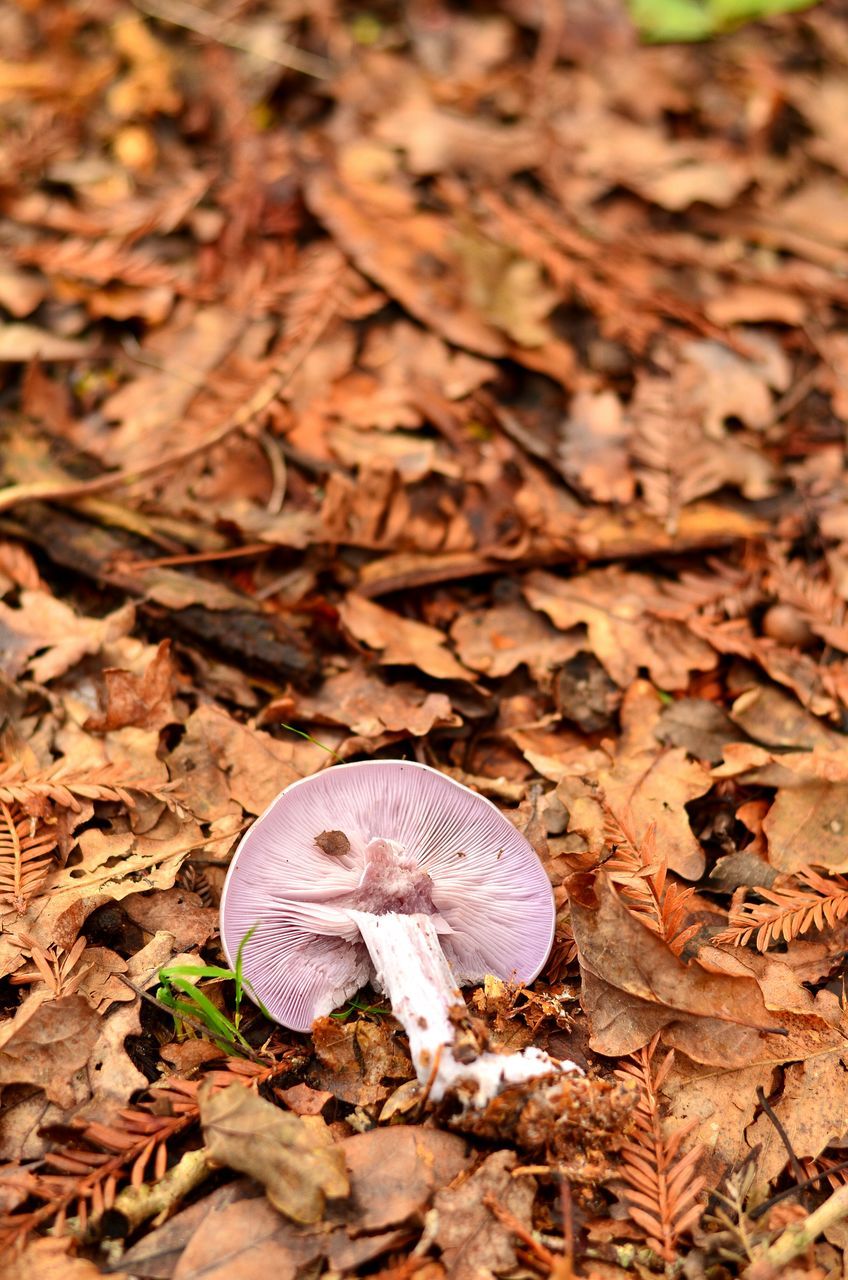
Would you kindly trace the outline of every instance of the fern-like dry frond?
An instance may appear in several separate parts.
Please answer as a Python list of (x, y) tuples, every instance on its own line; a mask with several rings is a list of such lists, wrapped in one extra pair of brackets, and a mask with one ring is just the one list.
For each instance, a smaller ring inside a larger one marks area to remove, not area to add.
[(130, 808), (134, 807), (133, 791), (154, 796), (172, 806), (171, 784), (129, 777), (125, 768), (114, 764), (81, 770), (62, 762), (37, 772), (28, 773), (20, 762), (0, 767), (0, 800), (8, 805), (18, 804), (29, 813), (41, 815), (48, 803), (80, 812), (82, 799), (101, 801), (118, 801)]
[(770, 555), (769, 585), (781, 603), (791, 605), (807, 623), (811, 630), (825, 642), (843, 653), (848, 653), (848, 606), (833, 586), (827, 574), (826, 563), (817, 573), (798, 559), (789, 561), (774, 550)]
[(754, 890), (765, 902), (741, 902), (731, 908), (727, 929), (713, 936), (712, 943), (726, 943), (736, 946), (746, 945), (754, 936), (757, 949), (764, 952), (773, 944), (782, 940), (788, 942), (813, 928), (820, 930), (833, 927), (848, 916), (848, 879), (838, 875), (825, 877), (810, 869), (797, 872), (793, 882), (769, 888), (758, 887)]
[(678, 956), (700, 926), (696, 925), (684, 927), (688, 906), (694, 894), (694, 889), (684, 888), (669, 880), (667, 860), (656, 852), (656, 826), (652, 823), (640, 841), (605, 805), (605, 842), (614, 851), (604, 864), (604, 868), (618, 886), (627, 905), (649, 929), (663, 939)]
[(706, 1180), (695, 1172), (702, 1147), (695, 1145), (684, 1155), (680, 1154), (681, 1143), (697, 1122), (694, 1118), (668, 1135), (664, 1133), (661, 1119), (659, 1095), (674, 1059), (673, 1051), (668, 1052), (659, 1067), (655, 1067), (654, 1056), (658, 1040), (656, 1035), (650, 1044), (631, 1056), (615, 1073), (624, 1081), (637, 1081), (640, 1088), (640, 1099), (634, 1112), (634, 1127), (629, 1139), (622, 1148), (622, 1175), (626, 1185), (624, 1194), (632, 1221), (645, 1232), (647, 1244), (669, 1264), (677, 1257), (677, 1244), (699, 1219), (702, 1210), (698, 1200)]
[(55, 836), (38, 825), (35, 819), (20, 810), (20, 806), (0, 800), (0, 903), (10, 904), (18, 914), (23, 914), (31, 898), (37, 894), (54, 862), (52, 855), (57, 843)]

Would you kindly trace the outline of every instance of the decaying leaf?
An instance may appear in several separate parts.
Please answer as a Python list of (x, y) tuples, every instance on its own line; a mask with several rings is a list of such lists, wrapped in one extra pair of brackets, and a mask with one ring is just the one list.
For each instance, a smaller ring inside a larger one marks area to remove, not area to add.
[(211, 1159), (247, 1174), (263, 1184), (270, 1202), (280, 1212), (295, 1222), (310, 1223), (320, 1221), (327, 1199), (341, 1199), (349, 1194), (350, 1187), (342, 1150), (334, 1144), (323, 1122), (317, 1117), (297, 1117), (281, 1110), (239, 1085), (231, 1085), (222, 1090), (201, 1092), (201, 1119), (206, 1143)]
[(127, 634), (132, 628), (135, 617), (134, 607), (128, 603), (102, 619), (81, 617), (66, 604), (46, 592), (26, 590), (21, 593), (18, 608), (13, 608), (0, 601), (0, 650), (3, 672), (13, 679), (28, 668), (36, 681), (47, 682), (63, 674), (86, 654), (97, 653), (103, 646)]
[(502, 1151), (490, 1154), (469, 1179), (437, 1193), (434, 1204), (436, 1216), (435, 1238), (441, 1250), (448, 1275), (453, 1280), (484, 1280), (515, 1266), (517, 1261), (515, 1237), (496, 1216), (497, 1207), (507, 1211), (525, 1228), (529, 1230), (535, 1187), (533, 1178), (511, 1176), (517, 1162), (513, 1153)]

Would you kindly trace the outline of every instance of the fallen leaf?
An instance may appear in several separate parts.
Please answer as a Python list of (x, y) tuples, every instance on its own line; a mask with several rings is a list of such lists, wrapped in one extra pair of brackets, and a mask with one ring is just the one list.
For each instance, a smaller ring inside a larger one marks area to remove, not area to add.
[(94, 349), (93, 343), (87, 341), (61, 337), (33, 325), (22, 323), (0, 324), (0, 363), (24, 363), (35, 360), (52, 361), (72, 361), (90, 356)]
[(542, 571), (531, 572), (525, 581), (524, 593), (531, 606), (546, 613), (557, 628), (564, 631), (581, 624), (587, 627), (589, 646), (618, 685), (623, 688), (635, 681), (641, 667), (646, 667), (655, 683), (662, 689), (685, 688), (691, 670), (709, 670), (716, 664), (716, 657), (710, 646), (690, 633), (682, 623), (661, 618), (652, 613), (648, 602), (657, 597), (653, 580), (612, 567), (593, 570), (574, 578), (560, 578)]
[(471, 611), (461, 614), (451, 627), (451, 636), (463, 662), (474, 670), (492, 678), (498, 678), (509, 674), (524, 662), (535, 681), (546, 682), (554, 669), (571, 659), (583, 644), (582, 636), (564, 635), (528, 607), (520, 598), (511, 602), (480, 611)]
[(85, 655), (97, 653), (104, 645), (128, 633), (133, 627), (135, 616), (134, 606), (128, 603), (102, 618), (82, 617), (66, 604), (46, 592), (25, 590), (20, 593), (18, 608), (12, 608), (0, 601), (0, 649), (3, 673), (14, 679), (27, 669), (38, 682), (45, 683), (65, 673)]
[(318, 1018), (313, 1025), (313, 1044), (319, 1067), (315, 1077), (318, 1087), (329, 1091), (341, 1100), (355, 1105), (366, 1106), (385, 1099), (390, 1090), (385, 1081), (411, 1079), (414, 1074), (410, 1059), (398, 1043), (396, 1029), (384, 1020), (374, 1022), (363, 1019), (342, 1022), (333, 1018)]
[(628, 503), (632, 500), (635, 488), (635, 479), (629, 465), (628, 448), (630, 431), (618, 396), (609, 391), (594, 392), (580, 391), (573, 398), (568, 415), (562, 426), (558, 456), (564, 477), (598, 502)]
[(0, 1037), (0, 1085), (15, 1083), (29, 1083), (43, 1089), (48, 1099), (64, 1107), (72, 1105), (73, 1093), (70, 1082), (75, 1073), (85, 1066), (100, 1034), (99, 1017), (82, 995), (69, 995), (46, 1003), (31, 999), (20, 1007), (13, 1018), (4, 1023)]
[[(405, 191), (392, 187), (392, 154), (363, 142), (356, 148), (351, 147), (336, 172), (327, 167), (315, 171), (306, 182), (305, 195), (310, 208), (350, 256), (361, 271), (373, 279), (423, 324), (434, 329), (450, 342), (487, 357), (503, 355), (508, 347), (502, 334), (467, 298), (464, 273), (456, 246), (457, 230), (446, 218), (429, 212), (417, 212)], [(426, 271), (426, 286), (421, 272)]]
[(277, 1210), (296, 1222), (312, 1223), (321, 1220), (327, 1199), (345, 1198), (350, 1190), (342, 1150), (334, 1145), (323, 1123), (313, 1116), (311, 1123), (277, 1108), (240, 1084), (234, 1084), (216, 1091), (206, 1084), (200, 1091), (200, 1110), (205, 1142), (212, 1160), (248, 1174), (263, 1184), (270, 1202)]
[[(294, 748), (291, 742), (278, 741), (264, 731), (251, 728), (230, 717), (222, 707), (204, 702), (187, 720), (182, 740), (170, 757), (171, 769), (180, 780), (180, 798), (194, 814), (210, 822), (229, 815), (239, 815), (240, 808), (254, 815), (260, 814), (284, 787), (297, 780), (301, 773), (293, 766)], [(314, 768), (325, 761), (326, 753), (316, 748), (313, 754), (316, 762)]]
[[(710, 773), (698, 762), (690, 759), (682, 748), (662, 748), (655, 735), (662, 713), (662, 703), (655, 689), (645, 681), (637, 681), (626, 693), (620, 710), (622, 730), (611, 765), (597, 771), (597, 783), (604, 803), (621, 826), (638, 843), (645, 839), (650, 828), (654, 829), (657, 852), (675, 873), (696, 880), (704, 870), (705, 856), (702, 847), (692, 831), (685, 806), (709, 790)], [(561, 798), (571, 813), (571, 828), (586, 836), (595, 850), (604, 847), (604, 812), (599, 798), (583, 786), (568, 799), (564, 785)]]
[[(460, 722), (452, 712), (450, 700), (445, 694), (425, 692), (406, 682), (387, 684), (363, 667), (356, 666), (328, 677), (316, 694), (296, 696), (285, 711), (286, 720), (311, 721), (321, 724), (344, 724), (354, 733), (368, 739), (380, 738), (385, 734), (411, 734), (419, 736), (429, 733), (434, 726), (454, 725)], [(280, 703), (281, 711), (287, 704)]]
[(532, 1229), (531, 1214), (536, 1189), (535, 1180), (527, 1176), (518, 1178), (511, 1176), (518, 1162), (514, 1152), (502, 1150), (489, 1155), (471, 1177), (457, 1186), (440, 1191), (435, 1198), (434, 1207), (436, 1215), (435, 1239), (441, 1250), (449, 1280), (485, 1280), (508, 1271), (517, 1265), (514, 1233), (501, 1222), (486, 1202), (488, 1198), (510, 1214), (528, 1231)]
[[(71, 1254), (75, 1242), (69, 1237), (56, 1239), (52, 1238), (38, 1238), (29, 1242), (22, 1251), (12, 1254), (7, 1258), (8, 1268), (5, 1272), (5, 1280), (51, 1280), (97, 1280), (103, 1273), (100, 1267), (92, 1260)], [(110, 1271), (115, 1280), (130, 1280), (128, 1273), (122, 1270)]]
[(416, 1124), (374, 1129), (347, 1139), (341, 1145), (351, 1178), (352, 1194), (348, 1212), (357, 1229), (366, 1232), (378, 1231), (416, 1219), (429, 1205), (434, 1193), (470, 1167), (473, 1158), (465, 1141), (460, 1136)]
[(339, 616), (346, 630), (360, 642), (381, 651), (380, 661), (384, 665), (411, 665), (438, 679), (474, 680), (474, 675), (455, 658), (446, 647), (446, 637), (436, 628), (394, 613), (356, 593), (350, 592), (339, 606)]
[(141, 677), (118, 668), (108, 668), (103, 672), (104, 686), (101, 715), (89, 717), (83, 727), (90, 732), (103, 732), (131, 725), (147, 729), (160, 729), (179, 718), (173, 706), (172, 697), (175, 674), (170, 642), (164, 639)]
[[(687, 965), (628, 911), (607, 876), (600, 872), (590, 886), (581, 875), (567, 880), (572, 924), (584, 980), (582, 1000), (591, 1025), (591, 1045), (597, 1052), (616, 1057), (644, 1046), (658, 1030), (667, 1046), (679, 1049), (692, 1061), (725, 1069), (801, 1059), (841, 1049), (842, 1042), (836, 1030), (816, 1013), (799, 1014), (769, 1008), (759, 983), (748, 968), (728, 961), (729, 972), (709, 972), (696, 959)], [(795, 999), (810, 996), (796, 978), (792, 988)]]
[(436, 107), (422, 86), (411, 83), (406, 76), (404, 87), (406, 91), (404, 100), (381, 116), (375, 128), (375, 137), (405, 151), (407, 170), (416, 175), (432, 174), (459, 168), (478, 172), (496, 181), (501, 180), (518, 171), (532, 167), (541, 157), (544, 147), (542, 132), (532, 125), (523, 123), (508, 125), (482, 119), (477, 115), (464, 115)]
[(785, 1068), (781, 1096), (771, 1105), (785, 1133), (785, 1141), (779, 1134), (771, 1117), (760, 1114), (747, 1130), (747, 1140), (751, 1148), (760, 1146), (756, 1167), (758, 1185), (765, 1189), (787, 1164), (787, 1141), (798, 1158), (817, 1158), (828, 1145), (844, 1137), (844, 1118), (848, 1101), (848, 1065), (837, 1052), (790, 1065)]

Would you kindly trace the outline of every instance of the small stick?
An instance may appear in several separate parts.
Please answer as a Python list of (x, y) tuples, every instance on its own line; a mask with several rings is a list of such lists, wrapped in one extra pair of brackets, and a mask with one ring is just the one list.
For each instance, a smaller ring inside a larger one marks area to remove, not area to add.
[(516, 1216), (508, 1209), (500, 1204), (490, 1192), (483, 1195), (483, 1203), (505, 1228), (525, 1244), (537, 1260), (551, 1272), (561, 1276), (563, 1259), (541, 1244)]
[(788, 1263), (801, 1254), (828, 1228), (848, 1216), (848, 1184), (838, 1189), (818, 1208), (800, 1223), (791, 1224), (743, 1273), (743, 1280), (773, 1280)]
[(804, 1181), (806, 1175), (793, 1148), (786, 1132), (780, 1120), (766, 1098), (762, 1086), (758, 1086), (756, 1091), (758, 1100), (764, 1112), (776, 1131), (787, 1153), (796, 1180), (799, 1184)]

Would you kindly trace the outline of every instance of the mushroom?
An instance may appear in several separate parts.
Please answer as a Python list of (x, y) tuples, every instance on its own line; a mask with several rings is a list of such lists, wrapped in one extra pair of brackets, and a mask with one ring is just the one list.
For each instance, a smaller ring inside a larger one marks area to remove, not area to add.
[(406, 1029), (416, 1073), (436, 1101), (452, 1090), (473, 1107), (482, 1107), (505, 1086), (578, 1068), (532, 1047), (512, 1054), (478, 1050), (470, 1038), (456, 1033), (469, 1014), (458, 987), (493, 975), (509, 982), (530, 983), (545, 963), (553, 938), (555, 914), (551, 885), (533, 848), (493, 803), (426, 765), (402, 761), (372, 761), (337, 766), (289, 785), (244, 836), (230, 865), (221, 902), (222, 940), (231, 966), (245, 937), (242, 960), (247, 987), (281, 1025), (307, 1032), (315, 1019), (335, 1009), (369, 980), (389, 997), (393, 1012)]

